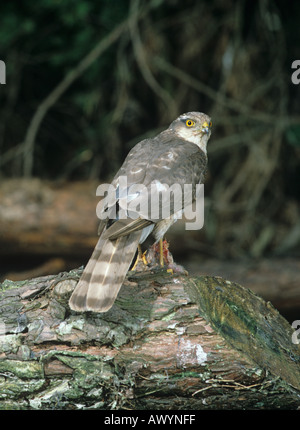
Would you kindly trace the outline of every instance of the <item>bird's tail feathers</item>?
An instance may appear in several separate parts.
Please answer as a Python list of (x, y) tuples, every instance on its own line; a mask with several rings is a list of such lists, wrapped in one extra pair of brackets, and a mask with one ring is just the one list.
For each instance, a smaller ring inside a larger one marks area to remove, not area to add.
[(76, 311), (84, 311), (105, 312), (109, 310), (113, 304), (121, 287), (136, 251), (142, 231), (138, 230), (126, 236), (121, 237), (113, 241), (106, 239), (101, 235), (90, 259), (70, 299), (69, 304), (71, 308)]

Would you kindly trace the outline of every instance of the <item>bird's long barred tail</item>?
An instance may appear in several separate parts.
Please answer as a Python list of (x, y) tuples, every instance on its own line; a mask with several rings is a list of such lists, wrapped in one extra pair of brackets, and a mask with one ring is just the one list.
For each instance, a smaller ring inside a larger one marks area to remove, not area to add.
[(141, 229), (128, 235), (124, 236), (112, 241), (108, 239), (103, 239), (101, 235), (90, 259), (70, 299), (69, 304), (71, 308), (76, 311), (84, 311), (105, 312), (111, 308), (118, 294), (134, 256), (141, 236)]

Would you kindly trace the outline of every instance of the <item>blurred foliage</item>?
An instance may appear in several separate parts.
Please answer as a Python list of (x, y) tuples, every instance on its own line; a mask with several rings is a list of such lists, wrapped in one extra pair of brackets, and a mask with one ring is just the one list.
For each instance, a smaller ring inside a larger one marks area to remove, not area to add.
[[(34, 175), (47, 179), (81, 180), (98, 178), (104, 181), (113, 175), (130, 149), (136, 142), (165, 128), (178, 114), (192, 110), (204, 111), (212, 115), (214, 128), (208, 151), (210, 169), (206, 187), (207, 214), (205, 224), (206, 252), (217, 243), (219, 256), (258, 256), (269, 252), (282, 253), (282, 245), (299, 222), (300, 145), (299, 88), (291, 83), (291, 62), (300, 58), (299, 29), (300, 3), (268, 0), (255, 1), (213, 0), (187, 1), (171, 0), (117, 0), (40, 0), (38, 5), (28, 0), (19, 2), (3, 1), (0, 6), (0, 59), (6, 62), (6, 85), (0, 85), (0, 174), (3, 178), (22, 176), (25, 153), (22, 145), (31, 120), (40, 104), (101, 40), (108, 36), (121, 22), (128, 20), (127, 25), (119, 38), (70, 86), (45, 115), (34, 143)], [(289, 250), (299, 249), (299, 236), (289, 242)]]

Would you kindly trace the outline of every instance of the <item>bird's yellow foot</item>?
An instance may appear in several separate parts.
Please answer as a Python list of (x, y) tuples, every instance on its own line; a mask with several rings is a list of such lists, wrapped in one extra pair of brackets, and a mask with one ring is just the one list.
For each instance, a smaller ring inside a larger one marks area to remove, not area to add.
[(153, 245), (150, 249), (149, 259), (150, 265), (154, 263), (153, 262), (160, 265), (160, 267), (165, 267), (167, 272), (173, 275), (187, 275), (187, 271), (181, 266), (175, 263), (172, 255), (169, 249), (169, 244), (166, 240), (162, 241), (162, 240)]
[(166, 267), (167, 272), (173, 274), (174, 270), (168, 266), (173, 263), (173, 258), (169, 250), (169, 243), (165, 240), (160, 239), (159, 242), (153, 244), (149, 251), (150, 264), (159, 264), (160, 268)]
[(137, 266), (140, 260), (141, 261), (145, 264), (143, 265), (148, 265), (147, 258), (146, 260), (146, 255), (147, 251), (146, 251), (143, 253), (140, 245), (138, 245), (138, 254), (136, 258), (135, 262), (131, 269), (131, 271), (137, 270), (136, 269)]
[(160, 266), (163, 267), (164, 267), (164, 252), (163, 241), (164, 240), (160, 239), (159, 244), (159, 256)]
[(144, 251), (144, 253), (142, 253), (141, 257), (140, 257), (144, 264), (144, 265), (148, 265), (148, 262), (146, 257), (147, 251), (148, 250)]

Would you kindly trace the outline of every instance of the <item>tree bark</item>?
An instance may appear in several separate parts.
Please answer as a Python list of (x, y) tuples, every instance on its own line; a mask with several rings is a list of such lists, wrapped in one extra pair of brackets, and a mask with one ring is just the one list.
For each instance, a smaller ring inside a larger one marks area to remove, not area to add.
[(269, 304), (249, 290), (218, 277), (195, 277), (172, 275), (163, 270), (148, 270), (129, 273), (115, 304), (109, 312), (102, 314), (72, 312), (68, 306), (68, 299), (82, 271), (77, 270), (20, 282), (5, 281), (0, 287), (0, 409), (145, 409), (149, 410), (244, 409), (295, 409), (299, 408), (300, 374), (300, 351), (295, 334), (285, 319)]

